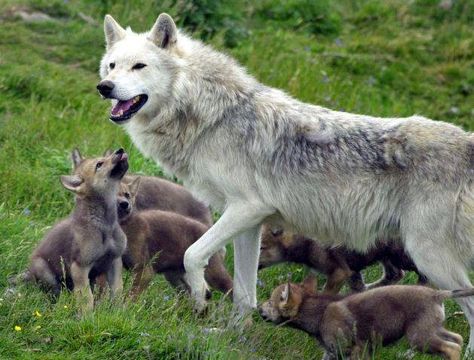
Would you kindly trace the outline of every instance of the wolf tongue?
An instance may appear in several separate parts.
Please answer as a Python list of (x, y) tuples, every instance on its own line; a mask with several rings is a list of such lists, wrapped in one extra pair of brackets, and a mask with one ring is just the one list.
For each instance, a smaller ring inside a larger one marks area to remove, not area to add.
[(120, 111), (125, 112), (129, 110), (133, 104), (133, 99), (128, 99), (130, 100), (123, 101), (119, 100), (118, 102), (112, 110), (112, 114), (115, 115), (117, 115)]

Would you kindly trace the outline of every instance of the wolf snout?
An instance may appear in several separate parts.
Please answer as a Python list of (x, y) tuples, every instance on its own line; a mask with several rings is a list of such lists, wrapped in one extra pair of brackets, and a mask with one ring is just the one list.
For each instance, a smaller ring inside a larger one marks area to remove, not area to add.
[(125, 210), (129, 210), (128, 209), (130, 205), (128, 201), (120, 201), (119, 205), (121, 209)]
[(102, 96), (106, 98), (110, 98), (111, 96), (111, 94), (115, 86), (113, 82), (109, 80), (104, 80), (100, 82), (99, 83), (96, 88)]

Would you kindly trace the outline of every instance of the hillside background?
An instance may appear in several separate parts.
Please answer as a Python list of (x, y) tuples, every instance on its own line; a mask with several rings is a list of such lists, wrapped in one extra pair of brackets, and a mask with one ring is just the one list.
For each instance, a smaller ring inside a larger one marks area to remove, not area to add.
[[(323, 354), (313, 339), (301, 332), (265, 323), (256, 316), (250, 329), (228, 326), (231, 306), (216, 293), (208, 316), (193, 316), (188, 298), (178, 296), (159, 275), (147, 292), (136, 301), (118, 305), (102, 300), (94, 313), (81, 319), (76, 317), (72, 296), (66, 293), (54, 304), (49, 297), (33, 287), (10, 288), (6, 278), (25, 269), (32, 250), (52, 224), (69, 213), (73, 204), (73, 196), (61, 187), (58, 176), (70, 172), (69, 152), (75, 146), (88, 156), (101, 154), (105, 149), (123, 147), (130, 153), (132, 172), (161, 175), (160, 167), (141, 156), (124, 132), (108, 120), (109, 103), (101, 100), (94, 88), (99, 80), (98, 65), (104, 50), (102, 17), (109, 12), (124, 26), (130, 25), (135, 31), (148, 31), (161, 11), (171, 13), (180, 27), (238, 59), (254, 76), (265, 84), (281, 88), (301, 100), (340, 110), (379, 116), (406, 116), (417, 114), (458, 124), (467, 130), (474, 130), (474, 0), (351, 0), (225, 1), (210, 0), (116, 1), (60, 0), (21, 1), (1, 0), (0, 5), (0, 359), (163, 359), (316, 359)], [(306, 270), (296, 266), (282, 265), (259, 272), (258, 301), (268, 297), (273, 287), (289, 278), (300, 281)], [(374, 359), (423, 359), (429, 357), (409, 352), (404, 341), (396, 345), (376, 352)], [(447, 305), (447, 326), (468, 338), (468, 326), (456, 305), (450, 301)], [(374, 266), (365, 275), (370, 282), (380, 276), (380, 269)], [(232, 252), (229, 246), (227, 261), (232, 270)], [(413, 284), (415, 277), (409, 274), (404, 281)]]

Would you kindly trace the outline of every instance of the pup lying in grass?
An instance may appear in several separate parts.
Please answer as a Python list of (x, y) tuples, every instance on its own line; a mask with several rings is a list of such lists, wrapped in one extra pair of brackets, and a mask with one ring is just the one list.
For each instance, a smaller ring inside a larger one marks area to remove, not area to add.
[[(140, 192), (139, 188), (142, 178), (135, 178), (131, 184), (122, 182), (117, 205), (120, 225), (127, 236), (128, 242), (127, 249), (123, 256), (123, 263), (126, 269), (134, 269), (135, 275), (133, 286), (133, 293), (139, 293), (145, 289), (155, 273), (163, 273), (166, 279), (174, 286), (186, 290), (190, 290), (184, 279), (185, 272), (183, 262), (184, 254), (188, 247), (200, 238), (210, 228), (195, 220), (172, 212), (157, 210), (145, 210), (139, 211), (134, 208)], [(211, 257), (205, 271), (205, 278), (211, 287), (225, 293), (229, 293), (232, 288), (232, 280), (224, 266), (222, 254), (218, 252)]]
[(326, 351), (323, 359), (327, 360), (350, 356), (351, 360), (369, 356), (374, 345), (381, 344), (386, 345), (394, 342), (405, 336), (412, 347), (420, 351), (437, 354), (447, 359), (459, 359), (463, 340), (461, 336), (444, 328), (443, 323), (445, 318), (443, 301), (448, 298), (458, 298), (474, 295), (474, 288), (450, 291), (443, 291), (421, 286), (407, 286), (397, 285), (382, 287), (364, 292), (347, 296), (316, 293), (316, 278), (312, 276), (306, 279), (302, 285), (289, 283), (278, 286), (273, 292), (270, 299), (258, 307), (262, 317), (277, 324), (285, 322), (290, 326), (300, 329), (316, 337)]
[[(304, 264), (317, 271), (328, 276), (324, 290), (329, 293), (338, 293), (345, 281), (349, 279), (349, 285), (352, 291), (358, 292), (380, 286), (393, 284), (400, 280), (404, 274), (403, 270), (416, 271), (419, 276), (419, 283), (423, 284), (427, 282), (426, 278), (418, 273), (416, 266), (405, 252), (402, 245), (395, 241), (387, 240), (378, 240), (373, 248), (369, 248), (367, 253), (356, 252), (343, 247), (328, 248), (321, 245), (315, 240), (279, 229), (273, 229), (269, 224), (263, 224), (261, 232), (261, 244), (259, 262), (259, 269), (283, 262), (291, 262)], [(367, 267), (377, 262), (382, 262), (384, 269), (384, 277), (371, 285), (366, 286), (360, 272)]]
[(119, 293), (122, 289), (122, 264), (121, 257), (126, 247), (126, 237), (118, 222), (117, 213), (117, 194), (119, 190), (120, 182), (128, 168), (128, 155), (120, 148), (109, 156), (97, 159), (90, 159), (82, 162), (75, 170), (73, 175), (61, 176), (61, 181), (64, 187), (76, 194), (76, 203), (75, 208), (70, 216), (55, 225), (33, 252), (29, 268), (25, 274), (25, 280), (35, 280), (58, 295), (62, 282), (77, 294), (83, 310), (93, 309), (93, 297), (90, 285), (98, 275), (105, 274), (111, 290), (111, 296)]

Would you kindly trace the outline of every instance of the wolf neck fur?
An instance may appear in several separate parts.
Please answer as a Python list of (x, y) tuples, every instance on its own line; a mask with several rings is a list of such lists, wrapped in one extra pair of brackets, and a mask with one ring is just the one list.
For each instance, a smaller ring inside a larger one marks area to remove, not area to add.
[[(140, 126), (126, 125), (133, 138), (134, 133), (139, 136), (152, 136), (154, 141), (149, 144), (155, 151), (141, 147), (145, 154), (159, 154), (159, 163), (164, 166), (167, 170), (181, 178), (186, 177), (189, 172), (190, 157), (193, 153), (187, 149), (197, 149), (196, 145), (203, 134), (213, 129), (222, 119), (224, 112), (229, 108), (237, 105), (242, 98), (249, 97), (258, 82), (249, 75), (232, 59), (195, 40), (185, 38), (186, 46), (191, 46), (195, 49), (190, 52), (182, 51), (184, 63), (173, 82), (173, 98), (180, 101), (172, 100), (162, 106), (155, 118), (150, 120), (139, 118), (132, 120)], [(208, 56), (210, 51), (216, 56)], [(137, 146), (141, 146), (140, 141), (136, 141)]]
[(325, 311), (330, 303), (337, 301), (344, 297), (341, 295), (318, 294), (303, 297), (303, 300), (300, 306), (297, 314), (289, 323), (290, 326), (303, 330), (308, 333), (317, 337), (321, 334), (320, 330)]
[(116, 198), (113, 196), (106, 196), (106, 197), (96, 194), (82, 198), (76, 197), (76, 203), (73, 215), (75, 218), (83, 220), (87, 222), (97, 222), (101, 224), (113, 224), (117, 222), (117, 217)]

